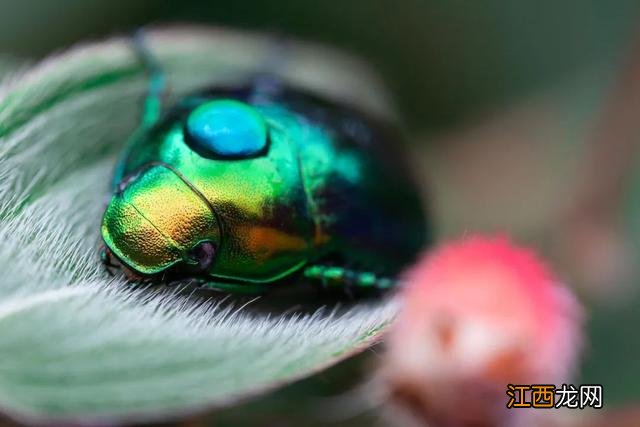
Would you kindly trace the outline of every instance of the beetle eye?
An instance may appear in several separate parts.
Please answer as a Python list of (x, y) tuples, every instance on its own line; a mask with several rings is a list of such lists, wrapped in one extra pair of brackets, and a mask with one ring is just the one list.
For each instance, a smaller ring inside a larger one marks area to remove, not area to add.
[(201, 241), (191, 249), (188, 254), (188, 258), (195, 264), (196, 264), (198, 269), (202, 271), (207, 271), (212, 264), (215, 257), (216, 249), (215, 245), (210, 241)]

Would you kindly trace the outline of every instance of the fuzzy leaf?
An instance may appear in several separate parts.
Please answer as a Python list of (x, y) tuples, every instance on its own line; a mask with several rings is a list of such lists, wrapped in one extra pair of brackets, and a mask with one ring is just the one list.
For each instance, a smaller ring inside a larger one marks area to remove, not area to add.
[[(389, 300), (359, 302), (349, 310), (330, 308), (285, 314), (267, 309), (255, 310), (260, 301), (242, 307), (212, 295), (197, 295), (170, 289), (134, 289), (120, 277), (110, 278), (98, 261), (99, 225), (114, 159), (138, 121), (145, 78), (125, 38), (76, 48), (47, 60), (22, 76), (10, 78), (0, 89), (0, 355), (0, 408), (10, 416), (31, 421), (121, 422), (154, 419), (227, 404), (315, 372), (367, 346), (392, 319), (396, 306)], [(276, 44), (263, 36), (184, 28), (149, 32), (149, 44), (167, 70), (172, 100), (202, 85), (244, 78), (269, 62), (268, 54)], [(349, 58), (303, 45), (286, 45), (286, 65), (274, 70), (301, 84), (362, 105), (379, 113), (389, 114), (382, 93), (363, 67)]]

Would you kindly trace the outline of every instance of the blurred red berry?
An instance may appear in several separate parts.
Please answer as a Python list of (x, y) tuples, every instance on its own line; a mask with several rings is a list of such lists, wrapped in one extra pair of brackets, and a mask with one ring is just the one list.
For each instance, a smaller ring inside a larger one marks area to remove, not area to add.
[(405, 285), (400, 294), (402, 306), (396, 322), (389, 333), (383, 374), (391, 401), (408, 412), (421, 424), (433, 426), (462, 426), (469, 427), (522, 425), (530, 409), (507, 409), (507, 384), (561, 384), (567, 380), (574, 367), (581, 344), (581, 308), (568, 289), (561, 285), (542, 260), (531, 251), (514, 245), (505, 238), (474, 236), (444, 245), (429, 253), (405, 274)]

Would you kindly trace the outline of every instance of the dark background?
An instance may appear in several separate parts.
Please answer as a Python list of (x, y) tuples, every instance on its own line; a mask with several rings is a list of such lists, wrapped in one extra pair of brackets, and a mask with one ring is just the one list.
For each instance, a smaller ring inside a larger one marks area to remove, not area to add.
[(367, 58), (380, 70), (399, 98), (401, 107), (412, 128), (450, 125), (464, 116), (502, 105), (520, 95), (532, 92), (571, 75), (575, 70), (596, 62), (614, 61), (633, 29), (638, 2), (633, 0), (603, 1), (599, 0), (527, 1), (486, 0), (481, 2), (458, 0), (374, 0), (318, 1), (283, 0), (259, 1), (238, 0), (220, 1), (191, 0), (173, 1), (131, 0), (34, 0), (28, 1), (0, 0), (0, 52), (26, 56), (39, 56), (81, 40), (92, 39), (119, 32), (147, 23), (184, 21), (210, 23), (272, 30), (337, 45)]

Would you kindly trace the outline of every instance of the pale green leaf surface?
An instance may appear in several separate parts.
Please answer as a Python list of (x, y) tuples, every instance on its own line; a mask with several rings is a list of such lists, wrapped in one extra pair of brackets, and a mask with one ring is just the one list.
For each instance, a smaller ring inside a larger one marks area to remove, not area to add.
[[(227, 404), (315, 372), (368, 345), (391, 320), (396, 306), (389, 300), (361, 302), (349, 310), (335, 310), (331, 307), (308, 314), (268, 314), (199, 298), (168, 290), (135, 290), (118, 277), (110, 279), (98, 261), (99, 224), (115, 155), (136, 126), (145, 80), (141, 69), (124, 38), (76, 48), (49, 59), (21, 76), (9, 78), (0, 88), (0, 408), (8, 415), (27, 420), (124, 421), (157, 418)], [(263, 37), (185, 28), (150, 32), (147, 38), (167, 71), (172, 99), (204, 84), (244, 78), (266, 64), (274, 43)], [(288, 46), (285, 63), (274, 70), (301, 84), (362, 105), (379, 114), (389, 114), (388, 104), (375, 80), (359, 63), (334, 53), (296, 44)]]

